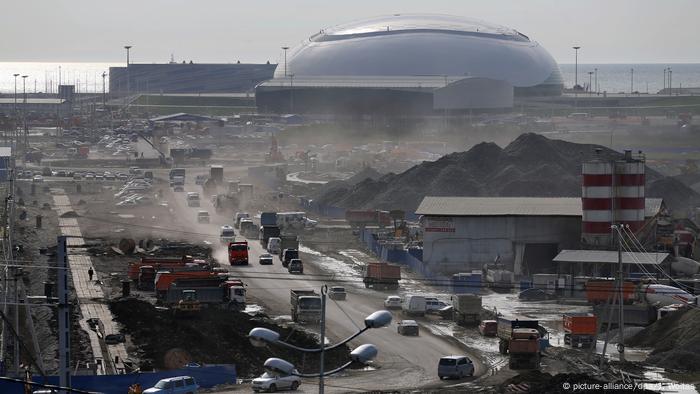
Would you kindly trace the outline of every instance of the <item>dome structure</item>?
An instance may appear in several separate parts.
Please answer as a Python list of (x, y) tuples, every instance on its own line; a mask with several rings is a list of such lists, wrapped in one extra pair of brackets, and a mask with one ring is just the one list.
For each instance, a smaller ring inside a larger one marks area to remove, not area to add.
[(310, 37), (290, 52), (286, 65), (281, 64), (275, 71), (275, 79), (294, 74), (294, 78), (337, 77), (394, 77), (417, 76), (478, 77), (505, 81), (514, 86), (516, 95), (561, 95), (563, 81), (557, 63), (543, 47), (522, 33), (510, 28), (468, 18), (444, 15), (395, 14), (348, 23), (325, 29)]

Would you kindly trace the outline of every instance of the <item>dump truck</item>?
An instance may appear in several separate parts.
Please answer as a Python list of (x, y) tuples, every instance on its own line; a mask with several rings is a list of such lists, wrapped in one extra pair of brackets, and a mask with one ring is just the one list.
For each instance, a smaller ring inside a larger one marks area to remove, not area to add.
[(313, 290), (296, 290), (292, 289), (290, 292), (291, 315), (294, 322), (319, 322), (321, 315), (321, 296)]
[(228, 257), (230, 265), (249, 265), (249, 247), (247, 241), (239, 241), (237, 242), (230, 242), (228, 245)]
[(260, 225), (263, 226), (277, 226), (277, 213), (275, 212), (262, 212), (260, 218)]
[(257, 239), (259, 235), (259, 229), (251, 219), (241, 219), (239, 227), (240, 227), (240, 234), (247, 238), (253, 239)]
[(589, 348), (595, 345), (595, 341), (597, 330), (597, 317), (590, 313), (567, 313), (563, 315), (564, 339), (564, 344), (576, 348)]
[(153, 290), (155, 284), (156, 270), (154, 266), (148, 265), (143, 266), (139, 267), (139, 274), (137, 279), (136, 284), (137, 289), (142, 290)]
[[(297, 235), (280, 235), (281, 243), (279, 256), (281, 261), (283, 259), (284, 249), (294, 249), (298, 250), (299, 246), (299, 241)], [(298, 257), (293, 258), (299, 258)]]
[[(586, 297), (589, 303), (594, 304), (598, 304), (607, 303), (609, 299), (612, 303), (613, 297), (617, 297), (616, 281), (612, 279), (590, 279), (585, 284)], [(635, 299), (636, 285), (632, 282), (624, 280), (622, 289), (623, 291), (623, 304), (629, 304), (633, 303)]]
[(156, 295), (159, 297), (163, 297), (172, 283), (176, 280), (181, 279), (189, 279), (212, 278), (217, 278), (219, 277), (217, 273), (208, 270), (206, 271), (192, 271), (170, 272), (157, 272), (155, 282)]
[(211, 179), (215, 181), (217, 185), (223, 185), (224, 170), (223, 166), (219, 165), (211, 165), (210, 168), (210, 174), (209, 179)]
[(354, 228), (369, 226), (376, 226), (385, 227), (391, 225), (392, 221), (391, 217), (388, 211), (372, 210), (347, 210), (345, 214), (345, 218), (349, 225)]
[(370, 262), (364, 267), (363, 280), (366, 288), (397, 290), (399, 286), (399, 281), (401, 278), (401, 273), (400, 266), (390, 264), (381, 262)]
[(533, 329), (538, 330), (539, 328), (539, 324), (538, 320), (532, 319), (525, 317), (513, 317), (499, 316), (497, 320), (497, 335), (499, 339), (499, 352), (504, 355), (508, 353), (510, 343), (514, 329), (521, 328)]
[(480, 296), (471, 294), (459, 294), (452, 297), (453, 305), (453, 320), (458, 324), (464, 326), (479, 324), (482, 307), (482, 300)]
[(540, 346), (539, 342), (540, 338), (538, 330), (533, 328), (512, 328), (508, 349), (509, 357), (509, 368), (514, 370), (529, 369), (539, 369), (540, 365)]
[(200, 259), (196, 259), (189, 255), (174, 257), (143, 257), (137, 262), (133, 262), (129, 263), (127, 274), (130, 280), (138, 280), (141, 266), (153, 266), (157, 271), (160, 270), (191, 265), (191, 266), (208, 267), (209, 265), (206, 260)]
[(264, 225), (260, 227), (259, 234), (259, 239), (261, 244), (265, 249), (267, 246), (267, 244), (270, 237), (280, 237), (280, 228), (275, 225), (266, 226)]
[(189, 317), (198, 315), (201, 309), (201, 305), (197, 297), (197, 292), (194, 290), (184, 290), (181, 294), (180, 299), (176, 302), (172, 308), (173, 314), (177, 317)]

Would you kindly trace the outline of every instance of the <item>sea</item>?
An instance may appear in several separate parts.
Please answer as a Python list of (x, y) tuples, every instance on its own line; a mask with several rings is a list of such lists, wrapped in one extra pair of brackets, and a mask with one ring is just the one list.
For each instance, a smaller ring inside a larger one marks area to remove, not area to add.
[[(663, 71), (669, 67), (672, 71), (672, 83), (674, 88), (685, 87), (700, 87), (700, 63), (665, 64), (661, 63), (619, 64), (587, 64), (579, 63), (578, 68), (578, 84), (587, 88), (589, 80), (593, 90), (596, 90), (595, 74), (597, 77), (597, 91), (613, 93), (628, 93), (633, 90), (642, 93), (655, 93), (664, 88), (664, 75), (668, 79), (668, 74)], [(76, 85), (76, 92), (102, 93), (102, 74), (107, 73), (104, 79), (107, 92), (109, 84), (109, 67), (123, 65), (123, 63), (87, 63), (27, 62), (0, 62), (0, 94), (10, 94), (14, 92), (14, 73), (21, 74), (17, 79), (17, 91), (22, 92), (22, 75), (26, 75), (25, 88), (28, 93), (39, 92), (56, 93), (60, 75), (60, 83)], [(575, 64), (560, 64), (560, 68), (567, 87), (573, 87), (575, 80)], [(595, 72), (591, 76), (588, 72)]]

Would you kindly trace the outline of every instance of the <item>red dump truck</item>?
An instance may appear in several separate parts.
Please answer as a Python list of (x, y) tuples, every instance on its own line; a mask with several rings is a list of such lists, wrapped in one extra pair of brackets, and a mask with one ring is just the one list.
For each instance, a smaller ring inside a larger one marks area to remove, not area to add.
[(564, 344), (577, 348), (589, 348), (595, 345), (595, 339), (597, 331), (597, 317), (590, 313), (568, 313), (563, 315), (563, 325), (565, 333), (564, 338)]
[[(594, 304), (598, 304), (607, 303), (610, 298), (612, 303), (613, 297), (617, 297), (616, 281), (612, 279), (591, 279), (586, 282), (585, 286), (586, 296), (589, 303)], [(622, 288), (623, 292), (623, 303), (627, 304), (631, 304), (635, 299), (636, 286), (633, 282), (625, 281)]]
[(537, 329), (529, 328), (513, 328), (508, 350), (509, 356), (509, 368), (514, 370), (527, 369), (539, 369), (540, 365), (540, 347), (539, 340), (540, 336)]
[(390, 264), (381, 262), (369, 262), (364, 269), (363, 281), (366, 288), (383, 289), (389, 289), (394, 290), (398, 289), (399, 281), (401, 278), (401, 273), (400, 266)]
[(139, 280), (140, 268), (143, 266), (152, 266), (156, 271), (166, 269), (185, 266), (189, 265), (205, 267), (209, 264), (204, 260), (200, 259), (196, 259), (191, 256), (186, 255), (179, 257), (143, 257), (138, 261), (129, 263), (128, 270), (128, 277), (132, 280)]
[(228, 253), (229, 263), (232, 265), (249, 265), (249, 247), (247, 241), (239, 241), (237, 242), (230, 242), (228, 245)]
[(158, 272), (156, 275), (155, 284), (156, 296), (162, 297), (166, 293), (170, 286), (175, 280), (182, 279), (191, 279), (214, 278), (220, 277), (216, 272), (208, 271), (182, 271), (180, 272)]
[(384, 227), (391, 225), (392, 221), (391, 217), (388, 211), (372, 210), (347, 210), (345, 213), (345, 220), (353, 227), (376, 226)]

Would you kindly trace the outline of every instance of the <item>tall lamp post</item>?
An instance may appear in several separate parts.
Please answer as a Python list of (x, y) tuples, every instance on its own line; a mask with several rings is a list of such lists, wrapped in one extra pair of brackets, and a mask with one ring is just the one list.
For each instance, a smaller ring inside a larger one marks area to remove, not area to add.
[(635, 69), (631, 68), (631, 87), (630, 94), (631, 96), (634, 92), (634, 70)]
[(669, 91), (669, 95), (672, 95), (672, 70), (669, 66), (668, 71), (668, 75), (669, 81), (668, 85)]
[(572, 47), (575, 51), (575, 82), (574, 89), (576, 92), (578, 85), (578, 81), (577, 76), (578, 78), (577, 65), (577, 58), (578, 50), (582, 47), (578, 46), (574, 46)]
[(13, 109), (15, 117), (16, 117), (17, 108), (17, 77), (21, 74), (16, 73), (14, 75), (13, 73), (14, 79), (14, 104)]
[(130, 56), (130, 50), (132, 47), (131, 45), (127, 45), (123, 47), (126, 49), (126, 63), (127, 83), (127, 95), (131, 94), (130, 93), (130, 76), (129, 72)]
[(102, 100), (103, 108), (105, 108), (106, 104), (106, 91), (105, 84), (106, 72), (103, 72), (102, 75)]
[(275, 360), (283, 361), (288, 364), (285, 373), (305, 377), (319, 377), (319, 393), (324, 394), (324, 377), (340, 371), (351, 365), (353, 361), (366, 362), (376, 357), (377, 351), (376, 346), (367, 344), (362, 345), (351, 352), (352, 361), (336, 369), (326, 372), (324, 366), (324, 359), (325, 351), (334, 349), (345, 344), (363, 333), (369, 329), (386, 327), (392, 322), (392, 314), (385, 310), (376, 311), (364, 319), (365, 327), (339, 343), (329, 346), (325, 346), (325, 301), (326, 295), (325, 291), (327, 287), (324, 285), (321, 294), (322, 307), (321, 316), (321, 329), (320, 348), (302, 348), (280, 340), (280, 334), (270, 329), (258, 327), (252, 329), (249, 334), (249, 339), (254, 346), (261, 347), (271, 344), (278, 345), (305, 353), (320, 353), (320, 372), (317, 374), (300, 374), (294, 371), (293, 365), (283, 360), (273, 358), (266, 361), (265, 364), (266, 369), (270, 368), (269, 363), (275, 363)]
[(594, 72), (592, 71), (590, 71), (588, 72), (589, 76), (589, 85), (588, 92), (589, 90), (589, 95), (591, 94), (593, 89), (592, 84), (592, 77)]
[(597, 75), (598, 69), (596, 68), (594, 68), (594, 79), (595, 91), (597, 95), (599, 91), (598, 84)]
[(288, 46), (284, 46), (280, 48), (284, 50), (284, 75), (286, 78), (287, 74), (287, 52), (289, 48)]
[[(23, 112), (22, 116), (23, 120), (23, 132), (25, 143), (27, 139), (27, 135), (26, 110), (27, 103), (26, 88), (26, 79), (29, 75), (22, 75), (23, 89)], [(25, 144), (24, 148), (26, 149), (27, 147)]]
[(663, 70), (664, 74), (663, 79), (663, 90), (667, 89), (666, 88), (666, 81), (667, 83), (666, 76), (667, 68), (664, 68)]

